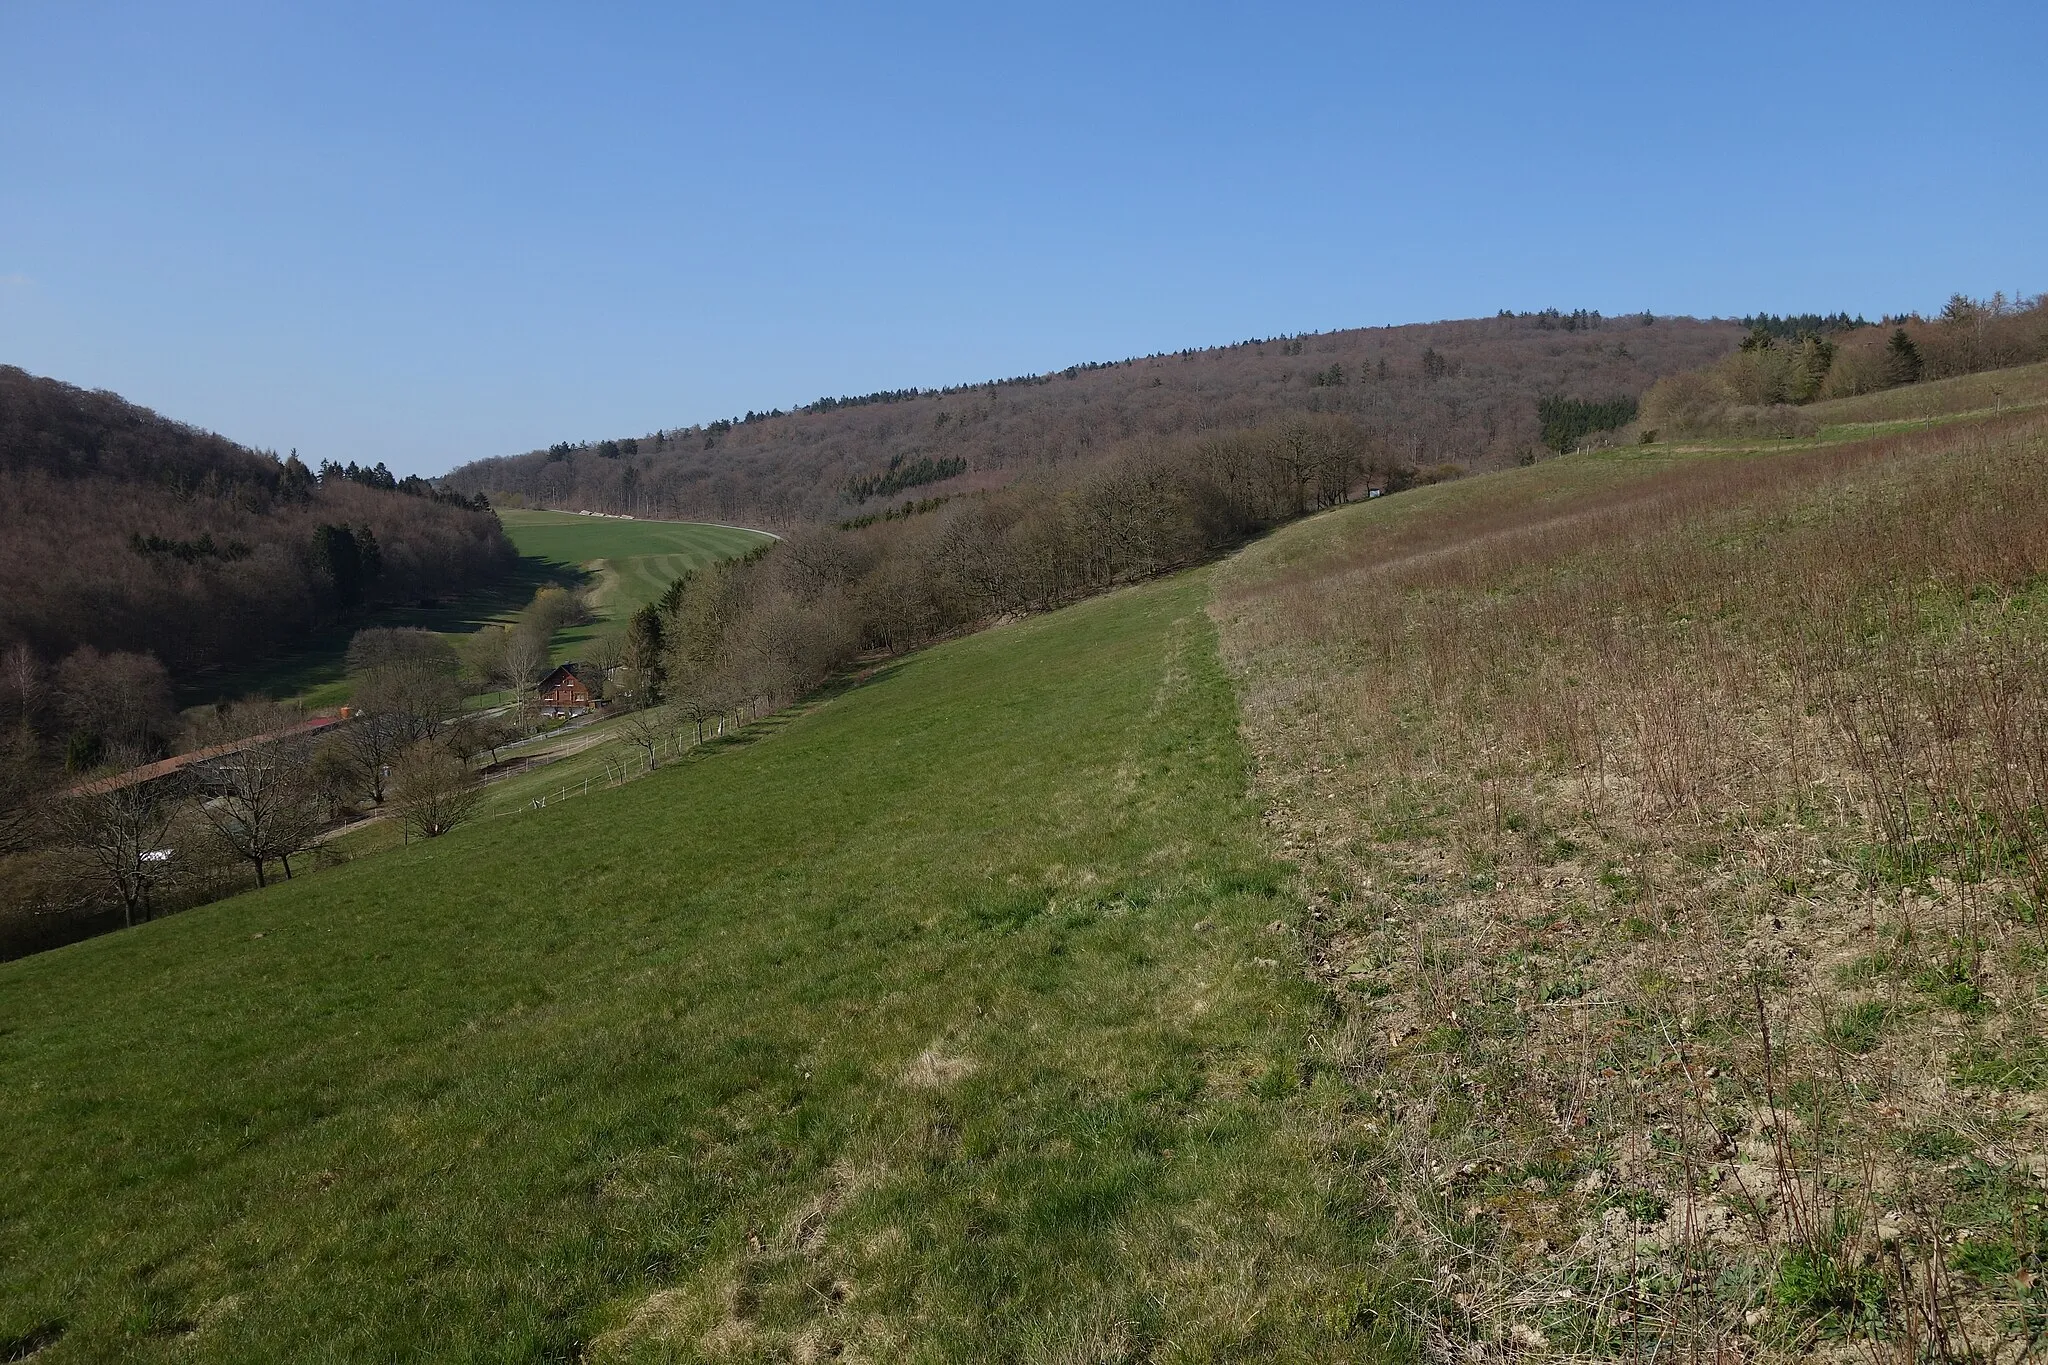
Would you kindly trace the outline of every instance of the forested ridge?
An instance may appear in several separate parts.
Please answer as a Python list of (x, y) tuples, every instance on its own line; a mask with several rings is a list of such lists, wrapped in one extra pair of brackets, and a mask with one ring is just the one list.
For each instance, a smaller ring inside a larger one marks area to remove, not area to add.
[(82, 649), (153, 656), (174, 676), (190, 676), (214, 666), (250, 661), (364, 605), (441, 594), (496, 576), (510, 567), (514, 552), (488, 508), (414, 478), (399, 481), (380, 466), (325, 465), (316, 473), (294, 455), (281, 459), (166, 418), (118, 398), (0, 365), (0, 651), (22, 650), (49, 665)]
[(1543, 450), (1546, 434), (1536, 403), (1547, 395), (1601, 402), (1638, 397), (1662, 375), (1697, 368), (1735, 350), (1746, 329), (1737, 322), (1549, 310), (1487, 318), (1253, 340), (939, 389), (903, 389), (835, 398), (627, 438), (561, 442), (528, 453), (473, 462), (447, 476), (459, 491), (549, 507), (788, 526), (873, 514), (911, 487), (923, 494), (993, 489), (1033, 471), (1097, 463), (1131, 441), (1257, 428), (1292, 417), (1327, 414), (1348, 418), (1389, 459), (1419, 470), (1452, 463), (1475, 469), (1514, 464)]

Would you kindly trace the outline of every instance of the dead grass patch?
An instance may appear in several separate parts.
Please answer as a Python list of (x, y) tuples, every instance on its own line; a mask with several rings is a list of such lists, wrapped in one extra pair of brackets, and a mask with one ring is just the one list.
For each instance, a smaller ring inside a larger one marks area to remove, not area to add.
[(1337, 1004), (1323, 1053), (1357, 1098), (1332, 1146), (1378, 1172), (1425, 1287), (1413, 1326), (1440, 1359), (1499, 1355), (2020, 1359), (2048, 1323), (2043, 997), (2048, 847), (2048, 421), (2026, 415), (1768, 457), (1538, 468), (1475, 483), (1467, 516), (1449, 491), (1408, 519), (1376, 506), (1303, 529), (1315, 552), (1260, 549), (1231, 567), (1217, 602), (1275, 839), (1303, 869), (1310, 960)]

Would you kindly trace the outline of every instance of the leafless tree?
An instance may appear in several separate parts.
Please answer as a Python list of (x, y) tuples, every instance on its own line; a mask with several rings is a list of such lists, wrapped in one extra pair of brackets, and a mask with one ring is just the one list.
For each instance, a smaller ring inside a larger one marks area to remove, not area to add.
[(493, 765), (497, 760), (498, 750), (522, 737), (522, 732), (503, 713), (486, 713), (468, 717), (449, 727), (446, 734), (446, 743), (458, 756), (470, 759), (481, 753), (489, 752)]
[(392, 764), (411, 747), (436, 738), (460, 714), (465, 690), (460, 680), (460, 657), (444, 640), (425, 631), (376, 629), (359, 632), (350, 649), (354, 704), (358, 714), (334, 736), (336, 744), (353, 760), (359, 785), (377, 805), (383, 803)]
[(549, 661), (549, 650), (546, 636), (534, 630), (522, 628), (513, 632), (507, 641), (503, 657), (501, 676), (505, 686), (514, 692), (522, 703), (528, 700), (534, 686), (546, 674)]
[(337, 751), (345, 755), (352, 768), (354, 788), (368, 796), (373, 805), (383, 805), (390, 773), (390, 766), (405, 746), (402, 727), (393, 719), (377, 715), (357, 715), (336, 732), (330, 742)]
[(309, 747), (304, 741), (288, 739), (264, 742), (198, 766), (198, 780), (216, 795), (202, 803), (202, 811), (225, 846), (237, 856), (253, 865), (259, 887), (266, 884), (266, 863), (279, 861), (288, 880), (292, 875), (289, 858), (309, 847), (325, 823), (322, 799), (310, 777)]
[(123, 749), (141, 750), (165, 740), (174, 730), (175, 714), (167, 670), (153, 655), (130, 652), (103, 653), (89, 646), (81, 646), (59, 664), (57, 672), (58, 702), (65, 719), (77, 731)]
[(427, 742), (417, 744), (400, 756), (392, 780), (392, 803), (401, 822), (413, 833), (425, 839), (445, 834), (473, 816), (483, 796), (482, 788), (473, 769), (441, 743)]
[(619, 723), (618, 732), (623, 739), (644, 751), (649, 771), (658, 767), (658, 752), (662, 744), (677, 731), (676, 715), (665, 706), (639, 709), (626, 714)]
[(607, 675), (627, 662), (624, 632), (613, 630), (600, 635), (591, 642), (585, 652), (585, 660), (602, 673)]
[(327, 738), (312, 748), (307, 769), (308, 782), (325, 805), (330, 820), (339, 819), (353, 799), (364, 792), (360, 762), (341, 735)]
[(183, 781), (173, 775), (153, 782), (122, 782), (114, 776), (80, 787), (53, 802), (48, 812), (56, 845), (77, 856), (90, 884), (120, 900), (125, 928), (151, 918), (156, 893), (176, 875), (179, 852), (167, 845), (187, 789)]
[(4, 659), (0, 659), (0, 681), (15, 712), (18, 745), (25, 751), (34, 748), (36, 721), (44, 706), (48, 684), (47, 670), (42, 660), (26, 642), (18, 642), (7, 649)]

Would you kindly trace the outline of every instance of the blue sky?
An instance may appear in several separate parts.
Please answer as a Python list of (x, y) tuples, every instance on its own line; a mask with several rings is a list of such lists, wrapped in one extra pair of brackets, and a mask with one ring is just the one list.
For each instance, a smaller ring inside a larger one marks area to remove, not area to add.
[(1951, 291), (2048, 290), (2048, 7), (2029, 5), (1194, 5), (876, 6), (107, 4), (0, 0), (0, 362), (106, 389), (252, 444), (424, 473), (559, 440), (636, 433), (834, 394), (965, 381), (1259, 335), (1553, 307), (1698, 312), (1934, 309)]

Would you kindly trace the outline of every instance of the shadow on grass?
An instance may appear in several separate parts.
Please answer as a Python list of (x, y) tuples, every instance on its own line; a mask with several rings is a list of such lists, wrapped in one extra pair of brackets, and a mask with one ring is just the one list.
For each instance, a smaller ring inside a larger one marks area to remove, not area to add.
[(888, 681), (902, 668), (907, 660), (900, 658), (835, 676), (794, 704), (749, 722), (724, 734), (704, 739), (671, 764), (698, 756), (708, 756), (707, 751), (724, 751), (749, 747), (786, 729), (796, 721), (843, 695)]
[(347, 646), (357, 631), (375, 627), (409, 627), (456, 635), (473, 633), (485, 626), (510, 620), (543, 587), (581, 588), (589, 577), (577, 566), (526, 555), (504, 577), (465, 590), (447, 600), (380, 606), (336, 623), (263, 660), (238, 668), (213, 670), (181, 681), (176, 688), (176, 704), (187, 707), (259, 694), (277, 698), (308, 697), (321, 704), (321, 690), (337, 688), (345, 679)]

